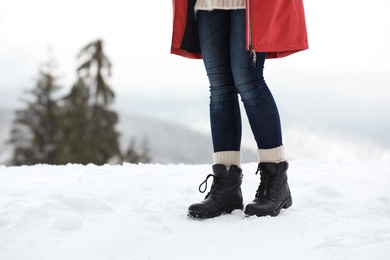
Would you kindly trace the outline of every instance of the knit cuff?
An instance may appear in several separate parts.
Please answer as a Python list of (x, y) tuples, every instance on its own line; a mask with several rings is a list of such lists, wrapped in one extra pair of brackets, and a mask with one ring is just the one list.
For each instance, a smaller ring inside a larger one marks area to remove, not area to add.
[(239, 151), (223, 151), (221, 152), (217, 152), (213, 154), (213, 163), (216, 164), (222, 164), (226, 166), (226, 167), (230, 167), (232, 165), (236, 165), (239, 167), (241, 167), (241, 152)]
[(278, 147), (270, 149), (258, 149), (259, 163), (262, 162), (269, 162), (278, 163), (286, 160), (284, 152), (284, 148), (283, 145)]

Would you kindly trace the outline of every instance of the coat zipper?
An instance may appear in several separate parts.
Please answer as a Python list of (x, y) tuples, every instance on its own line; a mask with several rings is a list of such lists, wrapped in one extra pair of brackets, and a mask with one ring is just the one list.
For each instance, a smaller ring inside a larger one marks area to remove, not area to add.
[(246, 2), (247, 4), (246, 9), (247, 7), (247, 31), (248, 43), (249, 47), (250, 55), (252, 58), (252, 66), (255, 67), (256, 67), (257, 60), (257, 56), (256, 52), (253, 48), (252, 41), (252, 19), (251, 0), (247, 0)]

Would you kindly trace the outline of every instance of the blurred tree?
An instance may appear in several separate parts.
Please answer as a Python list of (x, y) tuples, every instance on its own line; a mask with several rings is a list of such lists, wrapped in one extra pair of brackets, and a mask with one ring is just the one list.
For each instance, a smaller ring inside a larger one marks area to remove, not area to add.
[(80, 77), (72, 88), (69, 94), (63, 98), (62, 111), (64, 117), (63, 124), (63, 128), (64, 138), (62, 143), (61, 158), (63, 164), (70, 162), (72, 163), (87, 164), (93, 162), (93, 152), (90, 151), (91, 137), (91, 131), (90, 131), (88, 115), (90, 110), (88, 103), (90, 95), (88, 87)]
[(84, 79), (87, 84), (91, 86), (90, 90), (95, 99), (91, 100), (94, 105), (98, 104), (102, 106), (106, 106), (110, 105), (113, 101), (114, 97), (114, 93), (106, 82), (105, 77), (111, 77), (111, 69), (112, 65), (108, 58), (105, 54), (103, 48), (103, 40), (97, 40), (88, 44), (82, 49), (78, 55), (78, 59), (82, 62), (78, 69), (79, 77)]
[(55, 77), (53, 72), (55, 68), (54, 61), (52, 60), (40, 68), (35, 88), (27, 92), (32, 94), (32, 101), (25, 101), (28, 107), (16, 111), (12, 129), (10, 142), (14, 145), (14, 152), (12, 161), (14, 165), (30, 165), (40, 163), (55, 164), (59, 164), (59, 152), (60, 148), (57, 144), (61, 142), (63, 135), (61, 128), (61, 116), (60, 109), (54, 97), (55, 92), (61, 88), (56, 83), (57, 78)]
[(149, 140), (145, 138), (144, 138), (141, 145), (141, 149), (139, 162), (144, 163), (151, 163), (152, 161), (152, 159), (150, 155), (150, 149)]
[(138, 152), (136, 146), (136, 139), (132, 138), (130, 141), (129, 147), (123, 157), (123, 161), (125, 162), (132, 163), (151, 163), (152, 159), (150, 155), (150, 149), (148, 139), (144, 138), (141, 145), (140, 150), (142, 151)]
[(144, 139), (142, 151), (138, 154), (131, 145), (125, 156), (121, 153), (118, 142), (119, 133), (115, 129), (118, 119), (117, 113), (108, 108), (114, 99), (114, 93), (106, 82), (106, 78), (111, 76), (111, 64), (103, 49), (103, 43), (100, 39), (87, 45), (80, 51), (78, 58), (81, 63), (77, 70), (77, 81), (73, 86), (69, 94), (60, 99), (54, 99), (54, 94), (59, 88), (56, 83), (57, 78), (53, 75), (54, 62), (50, 62), (40, 69), (37, 83), (34, 89), (30, 91), (33, 96), (33, 101), (27, 103), (26, 109), (16, 111), (10, 142), (14, 145), (14, 152), (12, 161), (14, 165), (30, 165), (39, 163), (52, 164), (59, 164), (74, 163), (85, 164), (92, 163), (100, 165), (110, 162), (124, 162), (123, 157), (127, 156), (132, 163), (142, 162), (146, 163), (151, 161), (147, 141)]
[(104, 53), (102, 40), (97, 40), (86, 45), (79, 53), (78, 58), (82, 63), (78, 68), (78, 72), (79, 82), (83, 82), (88, 88), (90, 94), (89, 99), (89, 107), (87, 115), (89, 131), (85, 137), (89, 146), (88, 156), (92, 163), (99, 165), (106, 163), (115, 156), (121, 160), (121, 154), (118, 142), (119, 133), (115, 130), (115, 126), (118, 121), (118, 117), (115, 111), (109, 110), (109, 105), (114, 101), (114, 93), (106, 82), (106, 77), (111, 77), (111, 63), (108, 58)]

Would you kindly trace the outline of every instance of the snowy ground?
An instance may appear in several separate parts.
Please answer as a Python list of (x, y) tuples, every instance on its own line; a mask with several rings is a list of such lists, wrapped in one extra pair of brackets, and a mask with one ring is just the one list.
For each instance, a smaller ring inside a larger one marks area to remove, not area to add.
[[(81, 260), (204, 259), (360, 259), (389, 259), (390, 251), (390, 163), (378, 162), (359, 162), (292, 161), (290, 165), (289, 178), (294, 204), (275, 218), (267, 217), (245, 217), (241, 210), (210, 220), (191, 220), (186, 217), (186, 210), (189, 205), (202, 199), (204, 195), (198, 193), (198, 186), (210, 171), (210, 165), (164, 165), (82, 166), (76, 165), (58, 166), (8, 167), (0, 166), (0, 260), (55, 260), (70, 259)], [(244, 172), (243, 191), (245, 204), (252, 200), (258, 184), (258, 176), (254, 175), (256, 164), (243, 164)]]

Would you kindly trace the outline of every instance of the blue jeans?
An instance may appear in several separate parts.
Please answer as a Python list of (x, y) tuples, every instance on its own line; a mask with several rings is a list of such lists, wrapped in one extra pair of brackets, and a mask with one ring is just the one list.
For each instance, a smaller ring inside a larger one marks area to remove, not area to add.
[(198, 11), (197, 16), (201, 51), (210, 85), (210, 115), (211, 129), (214, 152), (227, 151), (240, 151), (242, 130), (240, 109), (238, 95), (240, 95), (254, 136), (259, 149), (269, 149), (278, 147), (282, 145), (281, 125), (278, 110), (273, 97), (263, 77), (263, 71), (266, 53), (257, 53), (256, 67), (252, 63), (252, 58), (246, 48), (246, 25), (245, 10), (216, 10), (212, 11)]

